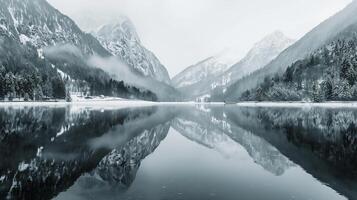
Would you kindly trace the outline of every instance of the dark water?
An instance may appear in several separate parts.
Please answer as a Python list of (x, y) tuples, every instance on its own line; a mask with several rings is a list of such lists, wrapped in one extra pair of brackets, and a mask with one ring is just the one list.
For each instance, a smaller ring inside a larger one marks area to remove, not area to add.
[(228, 200), (287, 200), (291, 199), (320, 200), (357, 199), (357, 110), (352, 109), (302, 108), (248, 108), (232, 106), (197, 106), (169, 106), (117, 109), (112, 108), (68, 107), (0, 107), (0, 199), (51, 199), (66, 200), (103, 199), (184, 200), (209, 199)]

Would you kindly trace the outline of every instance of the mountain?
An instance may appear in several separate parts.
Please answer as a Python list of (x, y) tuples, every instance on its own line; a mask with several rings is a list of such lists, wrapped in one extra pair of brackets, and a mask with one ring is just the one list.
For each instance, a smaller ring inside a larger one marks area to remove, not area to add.
[(357, 23), (357, 18), (354, 16), (357, 11), (357, 2), (354, 1), (344, 9), (335, 15), (331, 17), (319, 25), (283, 52), (275, 59), (263, 68), (238, 81), (228, 88), (224, 98), (229, 101), (236, 101), (244, 91), (254, 88), (258, 85), (263, 82), (266, 76), (272, 76), (277, 73), (281, 75), (285, 72), (288, 67), (298, 60), (304, 59), (317, 50), (334, 41), (337, 41), (346, 37), (346, 35), (356, 33), (354, 27)]
[(1, 46), (0, 51), (0, 98), (16, 98), (35, 99), (39, 100), (43, 98), (64, 98), (68, 92), (74, 92), (84, 94), (143, 98), (152, 100), (157, 99), (154, 94), (149, 91), (129, 86), (123, 82), (113, 80), (109, 74), (88, 62), (89, 58), (95, 56), (103, 58), (108, 58), (113, 55), (105, 49), (96, 38), (89, 34), (85, 33), (68, 17), (64, 15), (54, 8), (46, 0), (0, 0), (0, 42)]
[(283, 75), (277, 75), (272, 78), (266, 77), (263, 83), (256, 88), (243, 93), (241, 100), (248, 101), (252, 100), (257, 101), (306, 101), (310, 102), (335, 101), (353, 101), (357, 100), (357, 60), (355, 55), (357, 55), (357, 26), (353, 26), (349, 31), (343, 33), (344, 37), (341, 37), (337, 40), (328, 44), (312, 53), (311, 55), (292, 64)]
[(53, 46), (57, 44), (70, 42), (80, 49), (86, 54), (91, 54), (95, 53), (99, 55), (106, 56), (110, 55), (100, 44), (94, 37), (81, 31), (75, 23), (68, 17), (64, 15), (54, 8), (44, 0), (0, 0), (1, 4), (0, 8), (1, 14), (0, 28), (2, 37), (6, 36), (19, 42), (23, 45), (31, 45), (37, 48), (41, 48), (45, 46)]
[(196, 64), (189, 67), (182, 72), (177, 75), (172, 79), (173, 85), (177, 88), (181, 88), (193, 85), (207, 79), (213, 78), (229, 69), (232, 65), (239, 61), (239, 59), (235, 53), (235, 51), (231, 49), (227, 49), (219, 54), (208, 58)]
[(159, 81), (167, 84), (171, 84), (170, 78), (167, 69), (163, 66), (155, 55), (144, 47), (141, 42), (134, 26), (132, 22), (126, 17), (122, 17), (117, 24), (110, 24), (102, 26), (95, 34), (95, 35), (105, 49), (117, 56), (128, 65), (138, 71), (144, 76), (151, 77)]
[(216, 91), (220, 93), (224, 92), (226, 87), (245, 76), (263, 67), (279, 55), (284, 50), (295, 41), (287, 37), (281, 31), (275, 31), (262, 39), (261, 41), (257, 42), (244, 58), (240, 60), (234, 53), (223, 53), (218, 56), (209, 58), (195, 65), (190, 67), (178, 75), (173, 79), (173, 83), (178, 89), (186, 94), (191, 98), (195, 98), (199, 96), (203, 96), (212, 99), (211, 94), (215, 95)]
[[(262, 68), (274, 59), (283, 51), (288, 47), (292, 45), (295, 41), (289, 38), (279, 31), (275, 31), (265, 37), (260, 41), (253, 46), (253, 47), (243, 59), (239, 62), (231, 67), (221, 78), (218, 82), (213, 83), (212, 88), (219, 86), (225, 86), (242, 78), (243, 77), (248, 75)], [(223, 81), (228, 80), (230, 81)]]

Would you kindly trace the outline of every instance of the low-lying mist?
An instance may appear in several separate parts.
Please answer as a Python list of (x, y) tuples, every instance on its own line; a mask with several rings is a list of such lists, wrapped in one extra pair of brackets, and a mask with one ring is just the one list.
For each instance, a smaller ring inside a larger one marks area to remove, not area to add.
[(126, 64), (119, 58), (115, 56), (105, 57), (100, 56), (96, 54), (88, 55), (84, 55), (81, 50), (77, 47), (73, 45), (69, 44), (63, 44), (44, 48), (44, 52), (45, 56), (53, 59), (57, 59), (66, 60), (72, 63), (74, 58), (78, 59), (85, 63), (89, 67), (98, 68), (103, 70), (109, 74), (114, 79), (118, 81), (122, 81), (128, 85), (137, 87), (143, 89), (149, 90), (153, 92), (157, 95), (159, 99), (164, 100), (172, 100), (174, 95), (178, 92), (168, 85), (164, 83), (157, 81), (150, 77), (146, 77), (140, 74)]

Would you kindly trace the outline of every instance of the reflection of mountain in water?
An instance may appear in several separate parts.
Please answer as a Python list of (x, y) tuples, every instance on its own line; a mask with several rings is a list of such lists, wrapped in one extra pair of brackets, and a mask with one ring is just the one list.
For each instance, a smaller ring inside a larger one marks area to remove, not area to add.
[[(121, 194), (122, 191), (128, 189), (134, 181), (142, 160), (155, 151), (161, 142), (167, 135), (170, 128), (170, 123), (164, 123), (153, 127), (155, 128), (142, 129), (140, 133), (135, 134), (135, 137), (128, 141), (124, 145), (112, 150), (111, 152), (102, 159), (94, 170), (81, 176), (69, 190), (73, 192), (78, 192), (78, 199), (89, 199), (96, 197), (103, 199), (115, 199), (114, 197)], [(59, 195), (57, 199), (68, 199), (68, 197)], [(130, 124), (128, 129), (131, 130)]]
[(357, 116), (355, 111), (351, 110), (345, 110), (314, 108), (305, 110), (296, 108), (250, 108), (228, 107), (225, 111), (229, 121), (233, 124), (251, 132), (255, 135), (262, 138), (271, 144), (283, 154), (295, 163), (299, 165), (316, 178), (325, 183), (337, 191), (352, 199), (357, 199), (357, 192), (355, 189), (357, 186), (357, 162), (356, 158), (357, 138), (356, 126)]
[(261, 165), (266, 170), (276, 175), (281, 175), (290, 167), (294, 164), (291, 162), (275, 148), (263, 139), (241, 128), (228, 123), (223, 114), (221, 115), (221, 119), (215, 118), (214, 113), (209, 111), (210, 110), (200, 108), (199, 110), (194, 111), (191, 109), (172, 121), (172, 125), (176, 130), (189, 139), (221, 153), (225, 156), (232, 156), (237, 153), (243, 147), (257, 164)]
[(357, 112), (352, 110), (322, 109), (255, 108), (225, 107), (196, 107), (188, 106), (174, 107), (165, 106), (118, 110), (100, 110), (85, 108), (64, 107), (50, 108), (41, 107), (13, 108), (0, 108), (0, 155), (2, 159), (0, 163), (0, 198), (21, 199), (51, 199), (62, 191), (79, 189), (85, 200), (98, 195), (106, 199), (113, 198), (113, 192), (118, 195), (132, 185), (142, 161), (155, 150), (166, 137), (171, 126), (187, 138), (220, 153), (226, 157), (232, 157), (244, 148), (253, 160), (267, 171), (279, 176), (291, 167), (298, 165), (319, 180), (340, 193), (352, 199), (357, 199), (357, 173)]
[(125, 187), (129, 187), (134, 180), (138, 169), (140, 166), (141, 162), (145, 157), (154, 152), (154, 151), (159, 145), (161, 141), (165, 138), (168, 133), (170, 127), (169, 124), (163, 124), (149, 130), (145, 130), (142, 134), (131, 140), (127, 143), (121, 148), (115, 149), (108, 155), (102, 159), (95, 171), (95, 173), (99, 175), (101, 179), (113, 185), (121, 185)]
[[(115, 110), (95, 110), (83, 109), (75, 111), (70, 108), (56, 108), (32, 107), (23, 109), (2, 109), (0, 112), (1, 134), (0, 141), (0, 153), (3, 160), (0, 164), (0, 196), (12, 199), (49, 199), (72, 185), (81, 174), (94, 170), (104, 157), (111, 152), (111, 149), (100, 148), (96, 149), (90, 145), (94, 139), (102, 137), (116, 128), (125, 126), (128, 123), (135, 123), (135, 121), (149, 120), (153, 126), (161, 124), (161, 119), (156, 119), (159, 109), (155, 108), (150, 108)], [(118, 144), (118, 149), (120, 149), (120, 145), (124, 145), (143, 132), (148, 136), (151, 134), (156, 135), (155, 130), (159, 131), (160, 129), (150, 129), (148, 125), (142, 129), (138, 123), (137, 128), (133, 131), (129, 133), (125, 132), (117, 132), (118, 137), (123, 139)], [(163, 137), (165, 133), (158, 133), (159, 137)], [(137, 156), (135, 152), (131, 152), (133, 157)], [(145, 141), (144, 137), (137, 142)]]

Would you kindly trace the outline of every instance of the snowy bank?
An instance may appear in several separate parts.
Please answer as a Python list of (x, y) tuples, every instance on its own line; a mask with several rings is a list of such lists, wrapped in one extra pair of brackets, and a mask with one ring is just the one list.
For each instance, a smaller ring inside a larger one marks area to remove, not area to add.
[(357, 108), (357, 102), (324, 102), (320, 103), (304, 102), (240, 102), (234, 105), (236, 105), (242, 107), (319, 107), (338, 108)]
[(114, 109), (130, 107), (139, 107), (152, 106), (158, 104), (154, 102), (135, 100), (113, 99), (90, 99), (88, 100), (74, 101), (70, 102), (60, 101), (51, 101), (35, 102), (31, 101), (25, 102), (0, 102), (0, 107), (14, 107), (18, 108), (25, 107), (60, 107), (73, 106), (80, 107), (101, 108), (108, 109), (112, 108)]

